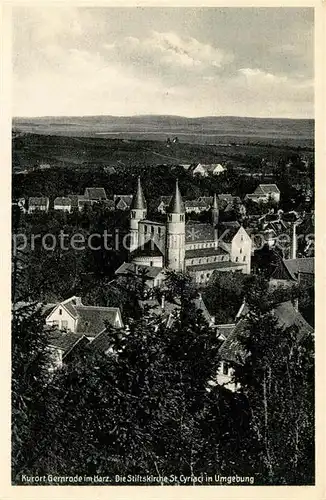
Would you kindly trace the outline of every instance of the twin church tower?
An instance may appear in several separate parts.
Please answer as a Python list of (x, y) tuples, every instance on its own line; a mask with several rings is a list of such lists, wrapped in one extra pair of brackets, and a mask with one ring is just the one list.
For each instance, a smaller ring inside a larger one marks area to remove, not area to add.
[[(130, 233), (131, 237), (130, 246), (130, 250), (131, 254), (136, 253), (138, 248), (143, 247), (148, 241), (152, 240), (162, 256), (162, 264), (172, 270), (177, 271), (185, 271), (186, 241), (185, 206), (180, 193), (178, 184), (178, 180), (176, 180), (175, 190), (167, 210), (167, 219), (165, 224), (146, 220), (147, 214), (147, 205), (141, 185), (140, 176), (138, 180), (137, 190), (133, 198), (130, 210)], [(212, 222), (215, 228), (218, 223), (218, 218), (219, 214), (216, 196), (214, 196), (214, 203), (212, 209)], [(146, 251), (143, 251), (143, 258), (146, 262)], [(150, 260), (148, 264), (144, 263), (146, 265), (156, 265)], [(155, 254), (152, 247), (152, 257)], [(150, 259), (150, 248), (148, 258)]]

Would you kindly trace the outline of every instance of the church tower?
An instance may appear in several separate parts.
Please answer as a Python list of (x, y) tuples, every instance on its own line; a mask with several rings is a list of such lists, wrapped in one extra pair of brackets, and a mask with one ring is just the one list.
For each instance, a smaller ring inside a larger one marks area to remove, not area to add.
[(167, 211), (167, 244), (166, 253), (167, 267), (175, 271), (184, 271), (185, 267), (185, 208), (179, 189), (177, 180), (176, 182), (175, 191)]
[(147, 212), (147, 206), (145, 198), (142, 189), (141, 184), (140, 177), (138, 177), (138, 181), (137, 190), (133, 198), (130, 209), (130, 252), (138, 248), (139, 244), (139, 222), (146, 218)]
[(216, 193), (214, 193), (214, 197), (213, 202), (211, 213), (212, 219), (212, 224), (214, 228), (214, 235), (215, 245), (219, 244), (218, 243), (218, 231), (219, 215), (219, 211), (218, 204), (217, 200)]

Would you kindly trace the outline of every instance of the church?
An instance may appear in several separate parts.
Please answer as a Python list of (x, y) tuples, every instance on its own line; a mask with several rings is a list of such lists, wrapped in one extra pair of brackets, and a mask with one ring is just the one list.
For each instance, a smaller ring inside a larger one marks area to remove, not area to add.
[(176, 180), (175, 190), (167, 210), (167, 218), (165, 223), (152, 221), (147, 219), (147, 204), (143, 192), (140, 178), (138, 178), (138, 185), (130, 207), (130, 246), (129, 263), (125, 262), (117, 269), (116, 274), (121, 275), (143, 269), (148, 275), (149, 286), (160, 286), (164, 280), (164, 271), (167, 269), (179, 272), (188, 272), (198, 285), (205, 285), (213, 273), (228, 271), (250, 274), (251, 258), (251, 238), (242, 226), (235, 224), (226, 225), (223, 230), (219, 229), (219, 212), (216, 194), (211, 209), (211, 224), (188, 220), (186, 223), (185, 206)]

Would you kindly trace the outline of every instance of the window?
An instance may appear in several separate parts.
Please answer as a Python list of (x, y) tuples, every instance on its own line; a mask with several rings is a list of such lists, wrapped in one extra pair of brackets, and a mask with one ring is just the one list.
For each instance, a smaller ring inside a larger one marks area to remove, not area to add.
[(153, 264), (153, 261), (150, 261), (150, 265), (152, 268)]
[(240, 248), (240, 254), (242, 254), (242, 248)]
[(182, 222), (184, 222), (185, 218), (184, 214), (183, 216), (182, 214), (180, 218)]
[(147, 225), (144, 225), (144, 232), (147, 233), (148, 229)]
[(247, 261), (246, 260), (246, 256), (243, 257), (243, 262)]
[(217, 258), (218, 257), (214, 257), (214, 262), (216, 262)]
[(171, 222), (172, 220), (172, 214), (168, 214), (168, 221)]
[(161, 235), (161, 227), (158, 227), (158, 234)]
[(68, 327), (68, 321), (66, 320), (62, 320), (61, 323), (61, 328), (63, 329), (67, 329)]
[(238, 262), (238, 257), (236, 257), (235, 262)]
[(201, 280), (205, 279), (204, 278), (204, 275), (202, 273), (200, 276)]
[(131, 217), (134, 218), (135, 218), (136, 215), (134, 211), (131, 212)]
[(153, 235), (154, 231), (154, 226), (151, 226), (151, 232)]
[(52, 322), (54, 326), (58, 326), (59, 328), (59, 321), (57, 320), (53, 320), (53, 322)]
[(59, 311), (59, 315), (62, 315), (62, 309), (60, 307)]
[(223, 362), (223, 373), (224, 375), (228, 375), (229, 368), (227, 363), (225, 362)]
[(243, 235), (241, 235), (241, 243), (243, 240)]
[(208, 279), (210, 277), (210, 273), (208, 273), (206, 275)]

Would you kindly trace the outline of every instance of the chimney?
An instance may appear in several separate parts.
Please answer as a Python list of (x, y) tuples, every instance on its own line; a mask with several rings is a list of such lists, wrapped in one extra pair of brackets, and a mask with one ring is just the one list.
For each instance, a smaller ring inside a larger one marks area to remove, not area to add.
[(161, 309), (164, 310), (165, 308), (165, 294), (163, 293), (161, 297)]
[(297, 244), (296, 227), (296, 223), (294, 222), (293, 224), (292, 239), (291, 257), (292, 259), (296, 259), (297, 251)]

